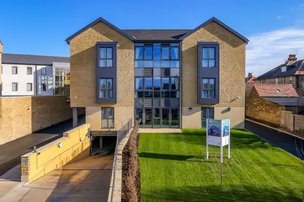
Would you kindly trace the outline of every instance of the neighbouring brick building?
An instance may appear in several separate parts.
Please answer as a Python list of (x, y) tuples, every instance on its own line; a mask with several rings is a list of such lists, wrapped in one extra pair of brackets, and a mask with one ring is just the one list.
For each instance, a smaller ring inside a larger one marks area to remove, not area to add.
[(274, 125), (279, 126), (281, 121), (281, 114), (285, 111), (289, 111), (295, 113), (303, 113), (304, 99), (300, 97), (296, 91), (291, 84), (254, 84), (251, 91), (246, 99), (246, 117), (250, 118), (264, 122)]
[(255, 83), (270, 84), (292, 84), (300, 96), (304, 97), (304, 60), (297, 60), (297, 58), (295, 54), (290, 54), (288, 58), (284, 64), (282, 64), (275, 68), (256, 78)]
[(129, 119), (135, 119), (140, 127), (159, 128), (201, 128), (203, 120), (207, 118), (223, 119), (230, 118), (232, 127), (244, 128), (245, 98), (245, 50), (248, 40), (216, 18), (212, 18), (192, 30), (178, 29), (173, 30), (141, 29), (135, 30), (128, 29), (122, 30), (100, 17), (65, 40), (70, 46), (71, 76), (71, 105), (74, 109), (75, 115), (78, 107), (86, 107), (86, 122), (91, 124), (91, 133), (101, 133), (107, 131), (117, 131)]

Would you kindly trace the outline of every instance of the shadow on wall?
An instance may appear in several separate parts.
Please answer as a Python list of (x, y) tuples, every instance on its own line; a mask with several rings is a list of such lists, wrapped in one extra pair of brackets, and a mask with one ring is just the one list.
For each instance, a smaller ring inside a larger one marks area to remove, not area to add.
[(70, 103), (67, 102), (67, 97), (65, 96), (33, 96), (31, 100), (31, 116), (32, 132), (38, 131), (47, 127), (54, 125), (72, 118), (72, 111), (70, 107)]

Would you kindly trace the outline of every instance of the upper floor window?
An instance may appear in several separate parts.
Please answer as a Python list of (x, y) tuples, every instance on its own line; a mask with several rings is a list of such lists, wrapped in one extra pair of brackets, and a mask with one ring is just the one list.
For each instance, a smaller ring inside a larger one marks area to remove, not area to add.
[(18, 74), (18, 67), (17, 66), (13, 66), (12, 69), (12, 74)]
[(282, 66), (284, 67), (281, 67), (281, 72), (286, 72), (287, 68), (286, 70), (286, 66)]
[(111, 78), (100, 78), (99, 85), (99, 98), (113, 98), (113, 79)]
[(12, 91), (18, 91), (18, 83), (17, 82), (13, 82), (12, 85)]
[(139, 43), (135, 44), (135, 67), (138, 68), (145, 68), (145, 67), (149, 68), (154, 67), (158, 68), (162, 67), (173, 68), (179, 68), (180, 64), (180, 57), (179, 44), (177, 43), (168, 43), (164, 44), (158, 43), (148, 43), (144, 44), (142, 43)]
[(202, 95), (201, 93), (202, 98), (215, 98), (215, 79), (213, 78), (203, 78), (202, 81)]
[(47, 73), (47, 68), (45, 67), (43, 68), (41, 68), (41, 75), (46, 75)]
[(214, 47), (203, 47), (202, 63), (202, 67), (204, 67), (211, 68), (216, 66), (216, 62), (215, 53), (216, 51)]
[(32, 75), (32, 67), (27, 67), (27, 75)]
[(111, 47), (101, 47), (100, 50), (99, 63), (99, 67), (113, 67), (113, 48)]

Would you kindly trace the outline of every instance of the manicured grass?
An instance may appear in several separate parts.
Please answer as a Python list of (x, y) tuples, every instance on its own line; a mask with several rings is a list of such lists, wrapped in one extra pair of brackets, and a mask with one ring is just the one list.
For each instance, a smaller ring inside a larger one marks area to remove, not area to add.
[[(240, 130), (231, 130), (231, 159), (225, 158), (223, 168), (224, 173), (222, 190), (220, 184), (220, 174), (219, 151), (219, 147), (211, 147), (209, 151), (211, 156), (209, 160), (205, 160), (205, 131), (201, 130), (184, 130), (182, 134), (141, 134), (140, 139), (139, 149), (141, 176), (141, 193), (142, 201), (254, 201), (259, 201), (263, 202), (274, 201), (301, 201), (304, 189), (304, 163), (300, 160), (284, 151), (276, 147), (271, 145), (248, 132)], [(224, 150), (226, 155), (228, 151)]]

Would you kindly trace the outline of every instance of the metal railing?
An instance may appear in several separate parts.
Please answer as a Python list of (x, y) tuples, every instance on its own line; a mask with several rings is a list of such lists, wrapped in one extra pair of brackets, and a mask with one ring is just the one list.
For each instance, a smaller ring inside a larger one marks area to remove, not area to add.
[(116, 179), (117, 167), (117, 163), (118, 147), (121, 141), (127, 134), (131, 132), (132, 126), (132, 119), (129, 119), (121, 128), (117, 133), (117, 137), (115, 150), (114, 154), (113, 167), (112, 174), (111, 185), (109, 185), (113, 188), (110, 191), (110, 197), (107, 198), (111, 200), (107, 200), (113, 202), (114, 192), (114, 188), (116, 185), (115, 183)]

